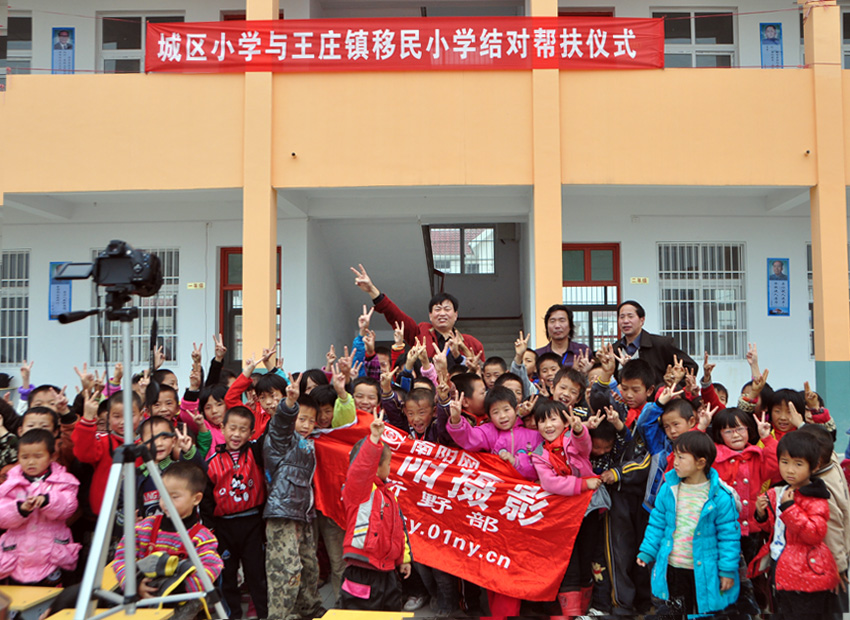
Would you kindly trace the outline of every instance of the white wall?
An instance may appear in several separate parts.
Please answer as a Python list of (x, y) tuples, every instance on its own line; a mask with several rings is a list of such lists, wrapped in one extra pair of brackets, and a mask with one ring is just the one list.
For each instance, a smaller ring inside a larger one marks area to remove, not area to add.
[[(814, 363), (809, 354), (809, 326), (806, 251), (810, 231), (807, 205), (782, 216), (765, 213), (763, 198), (755, 196), (735, 196), (720, 188), (713, 197), (709, 191), (669, 190), (662, 193), (632, 188), (620, 195), (605, 195), (606, 191), (579, 190), (569, 193), (565, 201), (563, 225), (563, 242), (619, 242), (621, 250), (621, 299), (636, 299), (647, 311), (645, 330), (656, 333), (660, 331), (659, 289), (657, 277), (657, 242), (728, 242), (745, 244), (747, 277), (746, 301), (747, 341), (757, 343), (761, 367), (770, 369), (769, 383), (775, 388), (786, 387), (801, 389), (805, 380), (814, 383)], [(769, 256), (790, 258), (791, 312), (789, 317), (767, 316), (766, 260)], [(713, 380), (723, 383), (734, 393), (751, 377), (744, 357), (738, 360), (719, 359)], [(649, 277), (649, 284), (630, 284), (630, 277)], [(691, 356), (701, 364), (702, 351), (690, 351)]]

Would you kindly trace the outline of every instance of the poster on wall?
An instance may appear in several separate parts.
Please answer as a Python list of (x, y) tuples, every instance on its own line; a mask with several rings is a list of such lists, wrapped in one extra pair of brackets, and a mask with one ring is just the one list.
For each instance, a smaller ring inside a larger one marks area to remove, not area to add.
[(782, 68), (784, 64), (782, 38), (782, 23), (760, 23), (760, 32), (761, 68)]
[(767, 258), (768, 302), (768, 312), (769, 316), (790, 316), (789, 263), (789, 258)]
[(56, 274), (59, 268), (66, 264), (66, 262), (51, 262), (50, 267), (49, 290), (49, 320), (57, 320), (60, 314), (71, 311), (72, 280), (56, 280)]
[(75, 34), (75, 28), (52, 28), (52, 35), (51, 39), (52, 45), (52, 74), (74, 74)]

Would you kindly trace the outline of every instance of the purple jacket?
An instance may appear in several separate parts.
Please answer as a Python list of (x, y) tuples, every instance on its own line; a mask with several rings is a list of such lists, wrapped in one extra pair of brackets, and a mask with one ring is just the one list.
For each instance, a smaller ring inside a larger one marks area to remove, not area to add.
[[(0, 539), (0, 579), (9, 576), (22, 583), (35, 583), (41, 581), (57, 569), (73, 570), (76, 566), (80, 545), (73, 542), (71, 532), (65, 522), (76, 510), (79, 481), (60, 464), (53, 462), (50, 466), (50, 474), (43, 480), (32, 482), (27, 479), (18, 465), (9, 471), (7, 480), (0, 487), (0, 527), (8, 530)], [(24, 516), (19, 509), (19, 503), (32, 495), (45, 495), (48, 503)]]
[(497, 455), (503, 449), (511, 453), (515, 458), (514, 466), (521, 475), (529, 480), (537, 480), (537, 473), (528, 456), (543, 442), (539, 432), (524, 427), (521, 419), (517, 418), (514, 428), (508, 431), (499, 430), (490, 422), (474, 427), (462, 416), (459, 424), (453, 425), (449, 419), (447, 429), (452, 438), (461, 448), (471, 451), (487, 451)]
[(551, 464), (549, 452), (541, 445), (530, 457), (540, 481), (541, 488), (550, 493), (568, 496), (577, 495), (582, 492), (582, 477), (594, 476), (589, 459), (592, 444), (587, 426), (579, 436), (575, 436), (569, 429), (564, 433), (563, 442), (567, 461), (573, 471), (573, 475), (565, 476), (559, 476)]

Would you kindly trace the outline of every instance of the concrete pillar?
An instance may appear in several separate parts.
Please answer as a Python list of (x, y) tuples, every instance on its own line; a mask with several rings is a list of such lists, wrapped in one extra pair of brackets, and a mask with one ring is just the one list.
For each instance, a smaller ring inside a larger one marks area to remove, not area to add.
[(815, 142), (812, 154), (816, 159), (817, 183), (810, 191), (813, 271), (813, 309), (817, 389), (835, 418), (839, 431), (839, 448), (844, 442), (843, 430), (850, 426), (850, 414), (844, 405), (850, 398), (850, 293), (848, 289), (848, 245), (843, 112), (841, 10), (834, 0), (804, 2), (804, 19), (805, 56), (813, 76), (813, 94), (815, 129)]
[[(531, 221), (532, 243), (532, 316), (528, 322), (534, 329), (533, 345), (539, 347), (546, 343), (543, 315), (549, 306), (562, 301), (562, 204), (561, 171), (560, 84), (558, 69), (532, 69), (533, 101), (532, 105), (533, 141), (533, 211)], [(558, 0), (530, 0), (531, 17), (558, 17)]]
[[(276, 343), (275, 314), (276, 310), (277, 210), (276, 192), (272, 186), (272, 74), (268, 72), (245, 72), (243, 179), (243, 359)], [(247, 20), (269, 20), (278, 18), (278, 0), (246, 0)]]

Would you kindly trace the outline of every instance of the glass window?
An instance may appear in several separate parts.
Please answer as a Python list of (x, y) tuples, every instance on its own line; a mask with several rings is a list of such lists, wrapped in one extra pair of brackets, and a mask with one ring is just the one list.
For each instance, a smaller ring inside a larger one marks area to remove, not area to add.
[(495, 227), (458, 226), (457, 227), (429, 227), (429, 235), (434, 268), (447, 274), (469, 275), (480, 274), (495, 274)]
[(138, 73), (144, 71), (145, 41), (147, 23), (183, 22), (185, 18), (181, 15), (129, 15), (115, 14), (113, 15), (99, 15), (100, 31), (100, 56), (103, 73)]
[(0, 58), (0, 70), (5, 78), (6, 69), (13, 74), (31, 74), (32, 54), (32, 16), (17, 15), (11, 14), (8, 19), (8, 27), (6, 41), (6, 59)]
[(671, 68), (696, 67), (734, 67), (736, 50), (734, 9), (720, 11), (676, 11), (658, 10), (653, 12), (653, 17), (665, 19), (665, 66)]
[(563, 268), (563, 279), (566, 281), (576, 281), (580, 282), (584, 280), (584, 250), (564, 250), (562, 254)]

